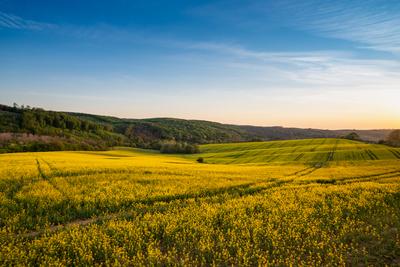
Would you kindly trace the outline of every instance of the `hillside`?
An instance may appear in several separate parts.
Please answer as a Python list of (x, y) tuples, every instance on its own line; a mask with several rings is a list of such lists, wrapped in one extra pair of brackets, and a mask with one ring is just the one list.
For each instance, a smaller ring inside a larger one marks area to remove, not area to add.
[(388, 135), (392, 130), (386, 129), (362, 130), (353, 129), (351, 130), (329, 130), (306, 128), (293, 128), (279, 127), (277, 126), (273, 127), (269, 127), (251, 126), (245, 125), (247, 126), (237, 126), (242, 130), (252, 135), (257, 136), (264, 140), (288, 140), (295, 139), (318, 138), (331, 138), (345, 136), (353, 132), (358, 134), (362, 140), (373, 142), (377, 142), (381, 140), (385, 140)]
[(352, 162), (356, 161), (381, 160), (396, 160), (400, 159), (400, 150), (383, 145), (372, 144), (368, 144), (356, 141), (330, 138), (331, 139), (313, 139), (297, 140), (241, 143), (231, 144), (213, 144), (201, 146), (202, 155), (195, 155), (203, 157), (206, 163), (241, 164), (253, 163), (262, 164), (286, 163), (307, 164), (314, 166), (321, 167), (333, 162), (344, 161)]
[(70, 115), (75, 116), (83, 120), (87, 120), (104, 125), (112, 126), (115, 131), (123, 134), (138, 142), (150, 142), (156, 140), (162, 139), (182, 141), (201, 144), (205, 143), (235, 142), (254, 139), (254, 135), (245, 131), (238, 126), (198, 120), (187, 120), (172, 118), (131, 119), (122, 119), (113, 117), (101, 116), (78, 113), (69, 113)]
[(344, 136), (349, 134), (353, 132), (357, 133), (363, 141), (364, 140), (373, 142), (377, 142), (381, 140), (385, 140), (388, 136), (393, 130), (391, 129), (374, 129), (372, 130), (334, 130), (333, 132), (339, 136)]
[(286, 140), (295, 139), (318, 138), (330, 138), (339, 136), (335, 131), (315, 129), (290, 128), (274, 126), (275, 127), (269, 127), (251, 126), (247, 125), (245, 126), (238, 126), (243, 130), (254, 135), (259, 137), (264, 140)]
[(44, 151), (55, 150), (104, 150), (111, 146), (120, 145), (130, 145), (129, 139), (123, 135), (113, 131), (109, 126), (96, 123), (85, 120), (60, 112), (47, 111), (35, 108), (25, 108), (11, 107), (0, 105), (0, 152)]
[[(377, 142), (385, 139), (392, 130), (386, 129), (360, 130), (355, 129), (329, 130), (306, 128), (300, 128), (273, 126), (268, 127), (264, 126), (240, 125), (224, 124), (214, 122), (197, 120), (187, 120), (171, 118), (135, 119), (122, 119), (114, 117), (79, 113), (68, 113), (83, 119), (102, 124), (111, 124), (120, 130), (126, 128), (126, 125), (135, 124), (147, 124), (154, 127), (158, 126), (168, 131), (171, 136), (176, 136), (176, 129), (187, 129), (190, 133), (188, 136), (195, 134), (195, 139), (197, 143), (207, 143), (230, 142), (259, 140), (287, 140), (296, 139), (319, 138), (332, 138), (344, 136), (350, 133), (355, 132), (360, 136), (362, 140), (373, 142)], [(214, 134), (205, 133), (211, 130)], [(191, 141), (188, 137), (185, 141)], [(204, 142), (203, 138), (206, 138), (207, 142)], [(215, 142), (209, 142), (212, 140), (218, 140)]]
[(223, 124), (215, 122), (169, 118), (135, 119), (124, 119), (113, 117), (79, 113), (47, 111), (39, 108), (21, 107), (16, 106), (12, 107), (0, 105), (0, 152), (38, 151), (59, 150), (103, 150), (113, 146), (126, 146), (156, 149), (160, 149), (162, 142), (171, 140), (193, 144), (203, 144), (254, 141), (299, 139), (312, 138), (329, 138), (340, 137), (354, 131), (364, 140), (376, 142), (385, 138), (390, 130), (373, 130), (369, 131), (351, 130), (341, 130), (337, 131), (325, 130), (276, 127), (263, 127)]

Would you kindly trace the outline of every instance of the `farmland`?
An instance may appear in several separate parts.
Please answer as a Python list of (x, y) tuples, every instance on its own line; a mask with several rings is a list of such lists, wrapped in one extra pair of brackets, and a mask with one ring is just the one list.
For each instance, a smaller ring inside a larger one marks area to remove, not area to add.
[[(0, 265), (195, 265), (342, 265), (400, 265), (400, 149), (340, 139), (306, 139), (304, 140), (202, 145), (200, 155), (163, 155), (153, 151), (123, 148), (99, 152), (47, 152), (6, 154), (0, 155)], [(201, 164), (195, 161), (201, 156), (205, 163)]]

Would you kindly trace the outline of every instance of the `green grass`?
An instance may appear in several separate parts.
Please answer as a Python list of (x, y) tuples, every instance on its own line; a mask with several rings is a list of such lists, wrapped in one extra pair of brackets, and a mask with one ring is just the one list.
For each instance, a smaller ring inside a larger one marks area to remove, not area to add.
[(203, 157), (206, 163), (233, 164), (246, 164), (250, 163), (263, 164), (286, 163), (321, 164), (327, 164), (331, 162), (346, 161), (394, 160), (400, 158), (400, 149), (391, 148), (383, 145), (370, 144), (342, 139), (307, 139), (305, 140), (273, 141), (267, 142), (257, 142), (205, 145), (201, 146), (201, 154), (195, 155), (198, 157)]

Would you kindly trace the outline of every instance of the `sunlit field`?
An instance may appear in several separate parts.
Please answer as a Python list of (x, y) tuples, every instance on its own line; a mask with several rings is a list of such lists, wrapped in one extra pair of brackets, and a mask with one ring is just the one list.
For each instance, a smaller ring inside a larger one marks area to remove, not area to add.
[[(180, 265), (184, 266), (215, 265), (300, 265), (309, 266), (332, 265), (400, 265), (400, 149), (339, 139), (310, 139), (306, 140), (207, 145), (201, 146), (201, 154), (180, 156), (164, 155), (146, 150), (119, 148), (104, 152), (53, 152), (4, 154), (0, 155), (0, 265)], [(196, 162), (199, 157), (204, 157), (204, 163)]]

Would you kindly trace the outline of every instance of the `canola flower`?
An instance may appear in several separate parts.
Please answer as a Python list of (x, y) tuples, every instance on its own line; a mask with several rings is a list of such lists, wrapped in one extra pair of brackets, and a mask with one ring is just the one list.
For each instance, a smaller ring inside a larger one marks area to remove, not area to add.
[[(186, 266), (213, 265), (268, 266), (285, 265), (317, 266), (326, 265), (396, 265), (400, 256), (400, 162), (397, 158), (388, 156), (392, 148), (337, 139), (313, 139), (309, 140), (211, 145), (202, 146), (202, 155), (186, 156), (173, 156), (132, 149), (121, 149), (104, 152), (61, 152), (6, 154), (0, 156), (0, 265), (43, 265), (47, 266), (84, 265), (177, 265)], [(197, 156), (204, 157), (206, 164), (200, 164), (195, 161)]]

